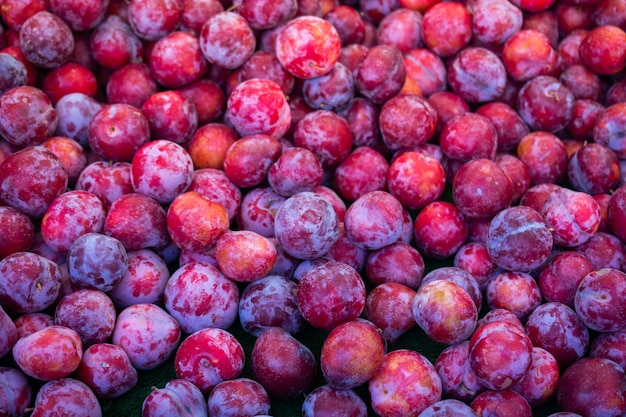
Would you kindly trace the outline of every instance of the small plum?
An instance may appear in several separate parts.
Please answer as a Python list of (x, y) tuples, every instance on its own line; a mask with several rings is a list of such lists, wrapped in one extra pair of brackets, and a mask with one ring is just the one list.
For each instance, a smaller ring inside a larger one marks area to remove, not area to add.
[(252, 375), (263, 386), (270, 396), (280, 399), (287, 399), (296, 397), (310, 390), (313, 386), (317, 371), (317, 365), (315, 357), (309, 348), (300, 342), (284, 330), (274, 327), (262, 331), (254, 343), (251, 354)]
[(46, 382), (39, 390), (35, 398), (33, 411), (30, 415), (33, 417), (45, 417), (57, 415), (81, 417), (102, 417), (102, 408), (94, 392), (84, 383), (76, 379), (70, 377), (66, 377)]
[(156, 368), (167, 360), (174, 352), (178, 346), (181, 336), (181, 328), (176, 320), (160, 307), (154, 304), (145, 303), (132, 305), (126, 308), (119, 313), (111, 339), (112, 343), (121, 347), (127, 354), (133, 366), (139, 370), (148, 370)]
[(26, 374), (36, 379), (46, 381), (57, 380), (68, 376), (78, 368), (83, 354), (83, 348), (79, 334), (73, 330), (61, 325), (53, 325), (42, 329), (18, 340), (13, 347), (13, 357), (21, 370)]
[(382, 362), (386, 352), (386, 343), (382, 334), (374, 324), (363, 319), (356, 320), (343, 323), (334, 328), (325, 338), (321, 349), (320, 360), (320, 365), (324, 378), (330, 386), (340, 389), (351, 389), (363, 384), (372, 378)]
[(441, 381), (433, 364), (423, 355), (415, 351), (404, 349), (398, 349), (386, 354), (376, 373), (368, 382), (368, 387), (371, 398), (371, 405), (376, 414), (382, 417), (391, 417), (401, 415), (418, 415), (426, 408), (441, 400), (442, 392)]

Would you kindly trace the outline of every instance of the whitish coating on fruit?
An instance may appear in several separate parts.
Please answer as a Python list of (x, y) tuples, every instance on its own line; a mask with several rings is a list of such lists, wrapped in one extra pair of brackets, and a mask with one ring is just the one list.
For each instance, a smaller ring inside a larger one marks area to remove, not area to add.
[(479, 381), (469, 362), (469, 341), (464, 341), (457, 344), (451, 345), (443, 349), (435, 361), (434, 365), (441, 380), (442, 384), (443, 392), (447, 397), (452, 398), (466, 402), (473, 400), (477, 395), (487, 389)]
[(360, 275), (349, 265), (333, 260), (328, 260), (316, 264), (301, 276), (297, 294), (298, 306), (304, 318), (315, 327), (327, 330), (331, 330), (341, 323), (353, 320), (359, 317), (364, 307), (366, 298), (365, 285)]
[(256, 40), (253, 32), (247, 20), (239, 14), (231, 11), (225, 11), (214, 15), (205, 22), (200, 33), (200, 47), (207, 60), (213, 64), (226, 68), (233, 69), (242, 65), (254, 52), (256, 48)]
[(574, 300), (574, 304), (576, 312), (585, 325), (593, 330), (603, 332), (613, 332), (623, 329), (626, 325), (626, 274), (620, 270), (611, 268), (603, 268), (587, 274), (578, 286)]
[(358, 246), (370, 250), (376, 250), (398, 241), (402, 233), (403, 225), (403, 207), (395, 197), (385, 191), (373, 191), (358, 198), (346, 211), (344, 221), (347, 237)]
[(232, 380), (223, 381), (216, 385), (210, 394), (207, 400), (208, 411), (210, 416), (229, 417), (265, 415), (270, 412), (270, 399), (265, 389), (258, 382), (248, 378), (240, 378)]
[(490, 222), (486, 243), (489, 254), (497, 266), (503, 269), (519, 271), (530, 270), (543, 264), (548, 258), (552, 250), (553, 240), (552, 234), (546, 226), (542, 216), (532, 208), (524, 206), (516, 206), (504, 210), (497, 214)]
[(293, 75), (299, 78), (306, 79), (317, 77), (328, 73), (339, 59), (341, 48), (341, 43), (338, 32), (331, 23), (316, 16), (300, 16), (290, 21), (281, 28), (276, 38), (276, 57), (284, 68)]
[(419, 417), (444, 417), (448, 416), (459, 417), (474, 417), (477, 415), (470, 406), (456, 399), (446, 399), (439, 401), (427, 408), (419, 414)]
[(56, 263), (40, 255), (29, 252), (17, 252), (6, 257), (0, 261), (0, 300), (4, 307), (20, 313), (30, 313), (42, 311), (52, 305), (58, 297), (62, 280), (61, 271)]
[(328, 385), (322, 385), (307, 394), (302, 404), (302, 413), (303, 417), (315, 417), (321, 413), (330, 417), (337, 417), (347, 415), (354, 417), (367, 417), (367, 407), (364, 401), (352, 389), (337, 389), (333, 388)]
[(85, 233), (73, 242), (68, 253), (67, 262), (71, 281), (77, 286), (98, 289), (104, 292), (110, 291), (122, 278), (126, 272), (127, 266), (127, 254), (126, 250), (120, 241), (112, 237), (98, 233)]
[(590, 239), (597, 230), (601, 220), (600, 206), (594, 198), (584, 193), (563, 189), (558, 192), (551, 194), (546, 201), (542, 209), (541, 213), (544, 219), (545, 223), (551, 230), (555, 244), (567, 247), (574, 247), (583, 244)]
[(186, 333), (192, 333), (207, 327), (228, 328), (236, 318), (239, 300), (239, 291), (236, 285), (222, 274), (217, 268), (209, 264), (192, 262), (182, 266), (174, 272), (168, 281), (164, 293), (164, 301), (166, 309), (178, 322)]
[(63, 193), (51, 203), (42, 219), (41, 228), (42, 237), (48, 246), (57, 251), (64, 253), (68, 252), (73, 242), (83, 234), (91, 232), (100, 232), (103, 226), (106, 213), (102, 202), (97, 196), (87, 191), (75, 190)]
[(79, 289), (66, 295), (60, 299), (56, 307), (54, 316), (55, 324), (65, 326), (77, 332), (79, 335), (84, 346), (86, 347), (96, 343), (102, 343), (108, 340), (112, 333), (114, 328), (116, 317), (116, 311), (113, 303), (109, 297), (104, 293), (100, 291), (91, 289)]
[(131, 181), (135, 191), (149, 196), (161, 203), (169, 203), (188, 188), (192, 180), (193, 170), (193, 162), (187, 151), (181, 145), (165, 140), (155, 140), (148, 143), (138, 150), (131, 163)]
[(274, 236), (275, 215), (286, 198), (276, 193), (269, 187), (261, 187), (253, 189), (244, 195), (241, 203), (239, 215), (237, 217), (237, 223), (240, 228), (244, 230), (249, 230), (266, 237), (270, 237)]
[(41, 146), (34, 146), (25, 148), (14, 153), (2, 162), (2, 171), (0, 171), (0, 198), (6, 203), (27, 215), (35, 217), (41, 217), (55, 198), (66, 190), (68, 183), (68, 175), (59, 159), (51, 152)]
[(459, 343), (469, 338), (474, 331), (478, 317), (476, 306), (470, 296), (463, 288), (451, 281), (435, 280), (420, 286), (412, 303), (412, 309), (415, 320), (422, 330), (435, 341), (449, 345)]
[(563, 369), (582, 357), (586, 352), (589, 345), (589, 331), (573, 309), (563, 304), (555, 302), (541, 304), (529, 316), (525, 325), (526, 331), (534, 345), (550, 352), (556, 359), (559, 365)]
[(506, 389), (519, 380), (528, 372), (532, 363), (532, 344), (530, 339), (521, 331), (507, 322), (492, 322), (482, 327), (471, 336), (469, 348), (469, 362), (479, 381), (486, 387), (492, 390), (499, 390)]
[(442, 393), (441, 381), (434, 367), (427, 358), (417, 352), (401, 349), (390, 352), (386, 355), (377, 372), (368, 384), (372, 407), (378, 415), (391, 417), (399, 413), (403, 415), (417, 414), (441, 399)]
[(239, 306), (239, 318), (243, 329), (257, 337), (261, 331), (269, 327), (280, 327), (291, 334), (297, 334), (304, 328), (305, 322), (298, 308), (297, 299), (297, 284), (291, 280), (278, 275), (269, 275), (246, 286), (241, 295)]
[(243, 136), (261, 133), (270, 135), (280, 139), (289, 129), (291, 122), (291, 111), (280, 86), (273, 81), (265, 79), (254, 78), (242, 82), (232, 91), (227, 100), (226, 115), (238, 133)]
[(299, 259), (312, 259), (320, 257), (329, 251), (339, 238), (339, 219), (332, 205), (323, 197), (312, 192), (302, 192), (289, 197), (279, 208), (275, 214), (274, 233), (280, 244), (287, 253)]
[(38, 88), (30, 86), (19, 86), (4, 93), (0, 98), (0, 133), (6, 141), (19, 147), (25, 147), (31, 145), (39, 145), (56, 131), (58, 123), (58, 116), (48, 96)]
[(112, 343), (121, 347), (126, 351), (133, 366), (139, 370), (147, 370), (156, 368), (167, 360), (178, 347), (181, 336), (181, 329), (177, 321), (164, 310), (153, 304), (137, 304), (126, 308), (119, 314), (112, 337)]
[(107, 343), (100, 343), (90, 346), (85, 350), (80, 364), (76, 372), (76, 377), (90, 387), (99, 398), (115, 398), (126, 393), (136, 385), (138, 381), (138, 374), (136, 370), (132, 365), (125, 351), (119, 346)]
[(133, 304), (156, 303), (162, 299), (166, 284), (170, 277), (170, 273), (166, 263), (161, 257), (151, 250), (146, 249), (135, 251), (127, 252), (127, 271), (121, 280), (112, 290), (107, 293), (117, 308), (121, 310)]
[(195, 384), (204, 393), (209, 393), (219, 382), (236, 378), (242, 372), (244, 364), (244, 351), (238, 340), (231, 334), (224, 330), (216, 328), (206, 328), (193, 333), (182, 342), (175, 355), (174, 364), (176, 373), (179, 378), (186, 379)]
[(45, 328), (18, 340), (13, 348), (13, 356), (20, 369), (26, 374), (37, 379), (47, 381), (55, 380), (69, 376), (79, 365), (83, 352), (83, 347), (78, 333), (64, 326), (54, 325)]
[(67, 416), (82, 417), (102, 417), (102, 410), (99, 401), (91, 389), (85, 384), (77, 379), (69, 378), (63, 378), (52, 381), (49, 381), (41, 387), (35, 399), (34, 409), (31, 415), (35, 417), (51, 415), (49, 413)]
[(203, 394), (193, 383), (183, 379), (173, 379), (166, 383), (164, 388), (154, 390), (146, 397), (142, 406), (142, 412), (145, 417), (164, 417), (182, 415), (186, 414), (202, 416), (207, 415), (207, 404)]
[(487, 302), (491, 309), (499, 308), (507, 309), (523, 320), (537, 307), (541, 304), (542, 296), (539, 286), (533, 277), (526, 273), (521, 272), (503, 271), (492, 277), (488, 283), (485, 292), (485, 297)]

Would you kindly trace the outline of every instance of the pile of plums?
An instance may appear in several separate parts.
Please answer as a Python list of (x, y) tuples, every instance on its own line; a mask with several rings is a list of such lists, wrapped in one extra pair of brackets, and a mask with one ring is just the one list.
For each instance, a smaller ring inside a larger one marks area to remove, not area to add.
[[(0, 417), (109, 416), (142, 387), (152, 387), (130, 413), (147, 417), (246, 417), (275, 415), (416, 417), (475, 416), (524, 417), (618, 417), (626, 415), (626, 8), (625, 0), (0, 0)], [(152, 378), (158, 374), (172, 375), (165, 384)]]

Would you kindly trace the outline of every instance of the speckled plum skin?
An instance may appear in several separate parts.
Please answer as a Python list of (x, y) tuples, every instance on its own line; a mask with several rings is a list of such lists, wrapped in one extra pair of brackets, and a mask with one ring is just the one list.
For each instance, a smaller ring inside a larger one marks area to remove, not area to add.
[(252, 347), (251, 357), (252, 373), (254, 377), (266, 390), (272, 397), (283, 399), (293, 398), (311, 389), (314, 383), (317, 372), (317, 361), (311, 350), (284, 330), (274, 327), (262, 331)]
[(67, 260), (70, 278), (73, 284), (81, 287), (97, 289), (105, 292), (109, 291), (119, 283), (126, 272), (127, 266), (127, 251), (118, 239), (99, 233), (85, 233), (75, 240), (68, 251)]
[(165, 140), (154, 140), (145, 144), (134, 154), (131, 164), (131, 183), (135, 191), (150, 196), (161, 204), (169, 203), (177, 196), (188, 188), (192, 180), (193, 168), (193, 162), (189, 154), (181, 145)]
[(522, 330), (506, 321), (495, 321), (480, 327), (471, 337), (469, 347), (469, 362), (477, 377), (479, 382), (491, 390), (499, 390), (506, 389), (526, 375), (532, 363), (532, 341)]
[(472, 410), (470, 406), (458, 400), (448, 398), (450, 399), (443, 399), (428, 407), (418, 415), (421, 417), (473, 417), (477, 414)]
[(217, 241), (229, 228), (228, 212), (222, 205), (206, 198), (196, 191), (187, 191), (175, 197), (169, 206), (166, 215), (167, 229), (172, 240), (179, 248), (189, 251), (198, 251), (214, 246)]
[[(64, 326), (54, 325), (42, 329), (18, 340), (13, 347), (13, 356), (20, 369), (26, 374), (39, 380), (48, 381), (66, 377), (76, 370), (81, 360), (83, 352), (83, 346), (78, 333)], [(45, 362), (41, 360), (42, 357), (49, 358)]]
[(573, 309), (563, 304), (555, 302), (549, 302), (537, 307), (529, 316), (525, 324), (525, 329), (534, 346), (543, 348), (552, 354), (557, 361), (561, 370), (563, 370), (576, 361), (584, 356), (589, 346), (589, 331)]
[(606, 333), (601, 333), (594, 338), (590, 346), (589, 353), (589, 357), (597, 357), (609, 359), (618, 364), (622, 369), (626, 368), (626, 342), (626, 329), (614, 332)]
[(340, 324), (331, 331), (325, 339), (322, 346), (320, 357), (320, 366), (325, 379), (330, 386), (340, 389), (351, 389), (363, 384), (373, 377), (384, 358), (386, 351), (386, 341), (377, 327), (372, 323), (362, 318), (352, 321)]
[(1, 163), (0, 178), (0, 198), (8, 205), (17, 209), (27, 215), (38, 218), (44, 215), (48, 207), (56, 197), (65, 192), (68, 185), (68, 175), (58, 157), (42, 146), (31, 146), (18, 151), (9, 156)]
[(470, 407), (475, 411), (477, 415), (489, 415), (497, 412), (499, 416), (508, 417), (532, 417), (533, 415), (531, 407), (524, 397), (516, 392), (508, 389), (502, 390), (489, 390), (480, 394), (470, 403)]
[(602, 358), (583, 358), (568, 367), (562, 374), (556, 394), (556, 402), (562, 410), (592, 417), (616, 417), (626, 414), (625, 385), (624, 370), (611, 360)]
[(412, 315), (412, 304), (415, 294), (414, 290), (401, 284), (395, 283), (382, 283), (371, 290), (367, 296), (363, 313), (363, 317), (376, 325), (381, 331), (388, 343), (393, 343), (404, 333), (416, 326), (416, 323)]
[(170, 240), (167, 230), (165, 209), (154, 199), (146, 195), (138, 193), (129, 193), (121, 196), (112, 203), (107, 212), (103, 226), (104, 233), (117, 239), (122, 243), (127, 251), (135, 251), (147, 248), (161, 247), (167, 244)]
[(54, 317), (47, 313), (26, 313), (16, 318), (14, 322), (13, 321), (10, 323), (14, 323), (17, 331), (17, 337), (20, 338), (31, 334), (45, 327), (50, 326), (54, 324)]
[(423, 256), (412, 246), (402, 241), (398, 241), (377, 250), (368, 252), (367, 258), (365, 262), (365, 275), (370, 282), (377, 285), (387, 282), (393, 282), (401, 284), (413, 289), (417, 289), (424, 275), (425, 266)]
[(524, 397), (531, 406), (538, 406), (544, 404), (551, 400), (556, 392), (561, 374), (558, 363), (552, 354), (544, 349), (534, 346), (532, 352), (532, 364), (529, 372), (510, 388)]
[(478, 283), (474, 278), (472, 274), (457, 267), (452, 266), (448, 267), (444, 266), (432, 270), (424, 276), (420, 285), (420, 288), (428, 283), (437, 280), (441, 280), (454, 283), (461, 287), (469, 296), (475, 305), (478, 312), (480, 312), (483, 300), (483, 295)]
[(95, 194), (85, 191), (73, 190), (64, 193), (59, 196), (51, 203), (42, 219), (41, 228), (42, 237), (48, 246), (57, 251), (67, 253), (75, 240), (83, 234), (93, 232), (97, 233), (102, 230), (106, 214), (104, 206), (100, 199)]
[(12, 319), (4, 310), (0, 305), (0, 328), (3, 332), (0, 332), (0, 358), (4, 356), (11, 351), (12, 347), (18, 339), (18, 333), (16, 325)]
[(85, 167), (85, 169), (80, 173), (75, 185), (75, 190), (82, 190), (90, 192), (96, 195), (102, 202), (107, 210), (111, 206), (112, 202), (123, 195), (134, 191), (130, 180), (130, 172), (131, 164), (126, 162), (114, 163), (106, 161), (95, 161)]
[(457, 344), (451, 345), (443, 349), (435, 361), (434, 365), (442, 383), (443, 394), (447, 397), (465, 402), (469, 402), (486, 389), (479, 381), (469, 362), (469, 341), (467, 340)]
[(554, 243), (566, 247), (574, 247), (583, 244), (589, 240), (598, 229), (601, 219), (600, 207), (597, 201), (591, 195), (563, 188), (549, 196), (542, 208), (541, 213), (545, 221), (546, 226), (550, 228), (552, 232)]
[(328, 200), (318, 194), (311, 192), (302, 192), (289, 197), (280, 205), (274, 217), (274, 235), (284, 250), (289, 254), (300, 259), (312, 259), (320, 257), (330, 250), (339, 238), (339, 218), (332, 205)]
[(119, 346), (108, 343), (99, 343), (89, 346), (84, 352), (81, 361), (76, 371), (75, 376), (91, 388), (98, 398), (106, 399), (119, 397), (132, 389), (138, 383), (138, 374), (136, 369), (132, 365), (125, 351)]
[(209, 393), (219, 382), (236, 378), (241, 374), (244, 364), (244, 351), (238, 340), (230, 333), (225, 330), (216, 328), (205, 328), (189, 335), (180, 345), (174, 359), (174, 365), (177, 377), (193, 382), (204, 394)]
[(80, 381), (69, 377), (49, 381), (42, 386), (36, 396), (31, 417), (47, 417), (53, 415), (59, 415), (81, 417), (102, 417), (102, 409), (95, 394), (87, 385)]
[(468, 236), (468, 224), (463, 215), (455, 205), (446, 201), (434, 201), (422, 209), (417, 215), (413, 224), (413, 236), (415, 245), (424, 255), (438, 259), (444, 259), (453, 256), (461, 246), (466, 243)]
[(553, 257), (538, 271), (537, 282), (541, 291), (542, 297), (549, 302), (559, 302), (574, 308), (574, 297), (578, 286), (584, 277), (595, 269), (590, 260), (582, 253), (571, 251), (564, 251), (557, 254)]
[(56, 300), (60, 292), (62, 279), (60, 267), (54, 262), (40, 255), (30, 252), (17, 252), (0, 260), (0, 301), (3, 307), (19, 313), (32, 313), (41, 311), (51, 306)]
[(265, 134), (280, 138), (288, 131), (291, 123), (291, 112), (282, 89), (274, 81), (256, 78), (244, 81), (234, 88), (228, 98), (226, 108), (226, 116), (237, 132), (242, 136), (257, 134)]
[(306, 323), (299, 310), (296, 296), (298, 287), (296, 283), (289, 279), (279, 275), (269, 275), (247, 285), (241, 294), (238, 308), (239, 320), (244, 330), (257, 337), (265, 329), (271, 327), (279, 327), (291, 334), (296, 335), (302, 331)]
[(104, 293), (98, 290), (90, 289), (80, 289), (63, 296), (58, 302), (54, 313), (55, 324), (65, 326), (77, 332), (81, 339), (83, 346), (86, 347), (96, 343), (102, 343), (109, 339), (113, 331), (116, 318), (116, 312), (112, 300)]
[(13, 207), (5, 206), (0, 206), (0, 233), (4, 238), (0, 243), (0, 259), (4, 258), (12, 253), (29, 250), (34, 243), (35, 229), (33, 222), (29, 217)]
[(302, 413), (303, 417), (314, 417), (318, 415), (324, 415), (330, 417), (339, 417), (343, 416), (356, 417), (367, 417), (367, 407), (364, 401), (352, 389), (337, 389), (327, 385), (322, 385), (307, 394), (302, 405)]
[(7, 413), (6, 417), (24, 415), (27, 409), (30, 405), (33, 398), (33, 390), (30, 382), (24, 373), (17, 369), (12, 367), (2, 366), (0, 369), (0, 388), (5, 394), (0, 401), (0, 409)]
[(123, 348), (134, 367), (140, 370), (149, 370), (157, 367), (166, 361), (174, 352), (178, 346), (181, 336), (181, 328), (177, 321), (164, 310), (156, 305), (146, 303), (133, 305), (126, 308), (119, 313), (112, 336), (112, 343)]
[(324, 75), (330, 71), (339, 59), (341, 48), (341, 42), (338, 32), (331, 23), (316, 16), (301, 16), (292, 20), (280, 29), (276, 38), (276, 57), (284, 68), (294, 76), (303, 79), (308, 79)]
[(354, 320), (359, 317), (364, 307), (366, 298), (365, 285), (360, 275), (351, 267), (344, 263), (332, 260), (328, 260), (314, 266), (302, 275), (299, 282), (297, 296), (298, 306), (303, 317), (314, 327), (326, 330), (332, 330), (340, 324)]
[(41, 89), (31, 86), (19, 86), (4, 93), (0, 98), (0, 133), (7, 142), (20, 147), (24, 147), (42, 144), (48, 137), (53, 136), (58, 124), (58, 116), (48, 96)]
[(424, 356), (417, 352), (404, 349), (399, 349), (386, 354), (377, 372), (368, 382), (368, 388), (371, 398), (371, 406), (380, 417), (390, 417), (410, 414), (417, 415), (425, 409), (440, 400), (442, 395), (442, 388), (441, 381), (433, 365)]
[(620, 330), (626, 327), (626, 273), (614, 268), (603, 268), (598, 270), (591, 272), (584, 277), (577, 288), (574, 300), (575, 311), (588, 328), (601, 332), (612, 332)]
[(498, 308), (506, 309), (512, 312), (523, 321), (537, 307), (542, 303), (542, 295), (539, 287), (534, 278), (530, 275), (523, 272), (503, 271), (494, 275), (487, 284), (485, 291), (486, 300), (491, 309)]
[(209, 415), (212, 417), (253, 417), (259, 415), (264, 415), (270, 413), (270, 399), (268, 394), (261, 384), (249, 378), (237, 378), (231, 380), (223, 381), (216, 385), (208, 396), (207, 403)]
[(107, 294), (111, 299), (116, 307), (121, 310), (133, 304), (152, 303), (157, 303), (162, 301), (164, 291), (166, 284), (170, 277), (170, 272), (164, 259), (151, 250), (145, 249), (135, 251), (127, 252), (127, 269), (126, 273), (118, 284), (111, 290)]
[(548, 258), (551, 252), (553, 244), (553, 237), (540, 214), (532, 208), (525, 206), (514, 206), (500, 212), (491, 220), (488, 231), (486, 243), (489, 254), (496, 265), (503, 269), (515, 271), (531, 270), (542, 265)]
[(356, 245), (368, 250), (376, 250), (393, 243), (399, 240), (403, 229), (403, 208), (399, 200), (389, 193), (384, 191), (371, 191), (355, 200), (346, 211), (344, 222), (347, 237)]
[(164, 388), (155, 389), (146, 396), (142, 405), (142, 417), (180, 417), (188, 415), (191, 416), (206, 416), (208, 411), (205, 397), (198, 387), (188, 380), (178, 378), (171, 380), (165, 384)]
[(215, 247), (216, 262), (219, 268), (228, 278), (238, 282), (252, 282), (265, 276), (272, 270), (277, 258), (277, 251), (275, 246), (269, 239), (254, 232), (243, 230), (237, 231), (228, 231), (221, 236), (217, 241)]
[(259, 187), (252, 189), (243, 196), (242, 199), (239, 212), (236, 219), (237, 225), (240, 229), (252, 231), (266, 237), (274, 237), (275, 214), (286, 198), (274, 192), (269, 186), (266, 187)]
[(451, 345), (462, 342), (470, 337), (474, 331), (478, 317), (477, 309), (473, 300), (465, 290), (453, 281), (435, 280), (420, 286), (412, 303), (413, 316), (420, 327), (430, 338), (440, 343)]
[(177, 320), (184, 332), (190, 334), (207, 327), (228, 328), (235, 321), (238, 309), (239, 299), (239, 291), (234, 282), (225, 277), (223, 273), (211, 264), (199, 262), (191, 262), (180, 267), (172, 274), (166, 285), (164, 292), (164, 301), (166, 309), (173, 318)]

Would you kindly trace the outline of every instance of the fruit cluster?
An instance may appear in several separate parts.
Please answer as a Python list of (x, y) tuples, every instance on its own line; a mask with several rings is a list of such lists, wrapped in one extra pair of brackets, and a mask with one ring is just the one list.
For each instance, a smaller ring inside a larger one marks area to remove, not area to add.
[[(278, 415), (416, 417), (471, 416), (528, 417), (617, 417), (626, 415), (626, 2), (617, 0), (0, 0), (0, 417), (32, 417), (125, 415), (214, 417)], [(139, 396), (138, 407), (119, 411)]]

